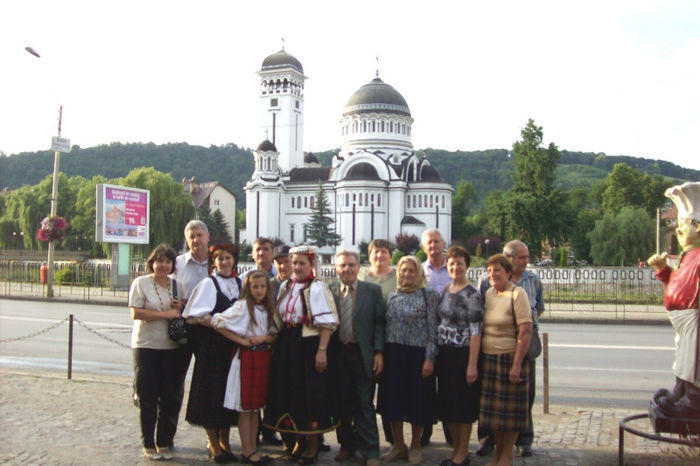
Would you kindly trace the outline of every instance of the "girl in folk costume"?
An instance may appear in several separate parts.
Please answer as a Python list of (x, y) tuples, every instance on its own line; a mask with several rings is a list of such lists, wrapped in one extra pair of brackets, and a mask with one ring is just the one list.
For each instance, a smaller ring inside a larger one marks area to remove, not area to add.
[(316, 277), (314, 271), (317, 264), (315, 247), (300, 246), (291, 249), (293, 276), (282, 284), (274, 315), (275, 325), (279, 330), (272, 358), (270, 392), (264, 415), (264, 425), (277, 431), (296, 435), (296, 442), (287, 459), (303, 465), (316, 462), (320, 443), (320, 434), (334, 429), (338, 426), (337, 405), (337, 371), (336, 346), (330, 337), (336, 329), (339, 321), (334, 299), (327, 285)]
[(186, 415), (186, 420), (192, 424), (204, 426), (208, 439), (208, 456), (218, 463), (231, 461), (236, 458), (231, 451), (229, 440), (230, 427), (237, 424), (237, 412), (224, 406), (224, 399), (226, 392), (226, 379), (234, 346), (233, 342), (216, 332), (211, 325), (213, 317), (226, 310), (240, 297), (240, 280), (236, 275), (238, 252), (235, 246), (224, 244), (211, 246), (209, 252), (214, 271), (212, 275), (202, 280), (194, 289), (183, 314), (190, 326), (191, 332), (190, 342), (193, 348), (195, 360)]
[(262, 465), (269, 461), (269, 457), (260, 455), (256, 450), (256, 440), (258, 429), (259, 411), (266, 403), (271, 351), (271, 345), (274, 341), (274, 330), (272, 326), (273, 298), (266, 273), (257, 269), (247, 275), (244, 282), (243, 298), (223, 313), (215, 315), (212, 319), (212, 325), (218, 332), (239, 345), (228, 372), (224, 407), (239, 412), (238, 425), (242, 448), (242, 457), (241, 462), (256, 465)]

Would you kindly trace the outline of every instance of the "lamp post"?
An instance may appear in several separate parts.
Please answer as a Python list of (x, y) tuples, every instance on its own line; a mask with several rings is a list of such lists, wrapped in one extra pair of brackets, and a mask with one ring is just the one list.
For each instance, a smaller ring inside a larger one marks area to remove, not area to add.
[[(62, 118), (62, 104), (59, 107), (57, 138), (52, 139), (52, 149), (54, 149), (54, 163), (52, 181), (52, 188), (50, 206), (50, 216), (55, 216), (57, 211), (58, 187), (58, 177), (60, 161), (60, 143), (66, 140), (61, 140)], [(53, 266), (55, 245), (54, 240), (50, 240), (48, 244), (47, 267), (46, 296), (50, 298), (54, 296), (53, 289)], [(28, 53), (37, 58), (41, 58), (40, 54), (31, 47), (24, 47)]]

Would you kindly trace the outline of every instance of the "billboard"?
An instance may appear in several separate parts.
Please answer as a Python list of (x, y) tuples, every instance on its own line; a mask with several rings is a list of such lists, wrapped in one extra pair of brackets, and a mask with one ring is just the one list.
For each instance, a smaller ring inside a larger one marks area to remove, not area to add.
[(96, 189), (96, 208), (95, 241), (99, 242), (145, 244), (149, 243), (150, 199), (150, 192), (146, 190), (122, 186), (103, 184), (97, 184)]

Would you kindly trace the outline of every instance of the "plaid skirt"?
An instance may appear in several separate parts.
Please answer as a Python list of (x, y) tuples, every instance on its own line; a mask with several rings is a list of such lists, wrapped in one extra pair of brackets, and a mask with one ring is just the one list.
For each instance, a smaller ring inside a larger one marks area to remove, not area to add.
[(482, 381), (479, 417), (479, 426), (494, 432), (521, 432), (527, 428), (529, 418), (528, 393), (530, 364), (522, 364), (521, 375), (522, 382), (514, 384), (509, 381), (509, 375), (512, 364), (514, 353), (492, 355), (488, 354), (481, 354), (481, 373)]
[(244, 410), (255, 410), (260, 409), (266, 404), (269, 382), (271, 352), (268, 344), (267, 349), (253, 350), (241, 347), (239, 352), (241, 377), (241, 405)]

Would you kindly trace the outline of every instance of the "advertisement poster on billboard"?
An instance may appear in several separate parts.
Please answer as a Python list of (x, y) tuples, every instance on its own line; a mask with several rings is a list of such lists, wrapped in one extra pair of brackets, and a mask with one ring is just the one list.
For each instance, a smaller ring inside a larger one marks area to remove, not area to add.
[(143, 244), (147, 244), (149, 240), (149, 210), (150, 192), (146, 190), (122, 186), (99, 184), (96, 191), (96, 241), (101, 242)]

